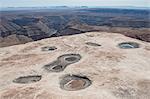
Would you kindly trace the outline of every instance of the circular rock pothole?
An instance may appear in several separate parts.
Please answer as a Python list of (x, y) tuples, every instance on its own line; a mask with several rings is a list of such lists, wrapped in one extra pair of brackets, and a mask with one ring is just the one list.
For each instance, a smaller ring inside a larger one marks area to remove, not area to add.
[(66, 65), (71, 64), (77, 62), (81, 59), (81, 56), (78, 54), (65, 54), (63, 55), (59, 57), (58, 56), (58, 60), (59, 60), (63, 63), (68, 64)]
[(124, 42), (117, 45), (122, 49), (128, 49), (139, 48), (140, 47), (138, 43), (134, 42)]
[(75, 91), (79, 90), (84, 89), (91, 85), (91, 80), (90, 80), (86, 77), (84, 77), (76, 75), (68, 75), (64, 77), (63, 77), (60, 82), (60, 88), (64, 90), (71, 91)]
[(90, 42), (86, 42), (87, 45), (94, 46), (102, 46), (99, 44)]
[(30, 75), (28, 76), (24, 76), (17, 78), (14, 80), (12, 81), (15, 83), (25, 84), (37, 82), (41, 80), (42, 76), (40, 75)]
[(58, 61), (55, 61), (51, 63), (44, 66), (45, 69), (50, 72), (60, 72), (64, 70), (66, 66), (65, 64), (60, 63), (60, 61), (56, 60)]
[(46, 47), (42, 47), (41, 50), (44, 51), (52, 51), (58, 49), (54, 46), (50, 46), (52, 47), (47, 46)]

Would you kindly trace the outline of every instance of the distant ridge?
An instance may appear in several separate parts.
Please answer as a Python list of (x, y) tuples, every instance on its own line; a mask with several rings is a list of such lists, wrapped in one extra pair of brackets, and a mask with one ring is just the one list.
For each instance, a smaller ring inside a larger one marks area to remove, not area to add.
[(142, 7), (130, 6), (97, 6), (94, 8), (112, 8), (125, 9), (149, 9), (150, 11), (150, 7)]
[(45, 9), (62, 9), (75, 8), (73, 9), (82, 8), (110, 8), (125, 9), (140, 9), (144, 10), (142, 9), (149, 10), (150, 10), (150, 7), (142, 7), (128, 6), (44, 6), (46, 7), (42, 6), (44, 7), (0, 7), (0, 11), (8, 11), (23, 10), (30, 10)]
[(0, 11), (9, 11), (22, 10), (31, 10), (44, 9), (66, 9), (75, 8), (73, 9), (82, 8), (88, 8), (88, 6), (46, 6), (44, 7), (3, 7), (1, 8), (0, 6)]

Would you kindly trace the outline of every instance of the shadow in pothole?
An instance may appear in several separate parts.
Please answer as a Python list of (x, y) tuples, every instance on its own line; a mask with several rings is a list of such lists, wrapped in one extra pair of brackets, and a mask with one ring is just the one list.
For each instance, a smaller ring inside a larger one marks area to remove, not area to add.
[(42, 76), (40, 75), (31, 75), (27, 76), (22, 76), (15, 79), (12, 81), (15, 83), (25, 84), (37, 82), (41, 80)]
[(67, 65), (60, 62), (60, 61), (57, 60), (44, 66), (43, 68), (49, 72), (59, 72), (63, 71), (66, 67)]
[(102, 45), (99, 44), (90, 42), (86, 42), (85, 44), (92, 46), (98, 47)]
[(44, 46), (46, 47), (42, 47), (41, 50), (44, 51), (52, 51), (58, 49), (54, 46)]

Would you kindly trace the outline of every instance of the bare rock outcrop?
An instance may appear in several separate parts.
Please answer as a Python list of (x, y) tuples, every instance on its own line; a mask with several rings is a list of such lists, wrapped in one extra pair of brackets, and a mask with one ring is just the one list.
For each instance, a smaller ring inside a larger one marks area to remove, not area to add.
[(92, 32), (90, 33), (81, 34), (70, 36), (65, 36), (50, 38), (24, 44), (1, 48), (0, 49), (0, 99), (149, 99), (150, 97), (150, 44), (147, 42), (143, 42), (139, 40), (130, 38), (123, 35), (114, 33), (98, 32)]

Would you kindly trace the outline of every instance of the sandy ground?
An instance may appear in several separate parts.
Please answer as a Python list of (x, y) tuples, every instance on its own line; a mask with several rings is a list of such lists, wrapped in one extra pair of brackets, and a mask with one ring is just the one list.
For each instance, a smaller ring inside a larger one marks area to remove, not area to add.
[[(150, 99), (150, 43), (143, 42), (138, 40), (126, 37), (120, 34), (111, 33), (92, 32), (88, 33), (70, 36), (66, 36), (46, 39), (35, 42), (26, 43), (26, 44), (12, 46), (8, 47), (0, 48), (0, 99)], [(80, 75), (85, 76), (91, 80), (91, 85), (84, 89), (74, 91), (70, 91), (64, 90), (60, 87), (60, 82), (63, 76), (68, 74), (72, 75)], [(43, 66), (52, 62), (56, 60), (60, 56), (66, 54), (80, 54), (82, 58), (78, 62), (68, 65), (63, 71), (59, 72), (49, 72), (44, 69)], [(27, 76), (30, 75), (40, 75), (43, 77), (39, 81), (32, 83), (22, 84), (18, 83), (14, 83), (13, 80), (19, 77)], [(119, 49), (118, 44), (123, 42), (135, 42), (139, 44), (141, 48), (129, 49)], [(58, 49), (50, 51), (42, 51), (41, 48), (46, 46), (54, 46)], [(95, 46), (87, 45), (86, 42), (90, 42), (99, 44), (102, 46)]]

